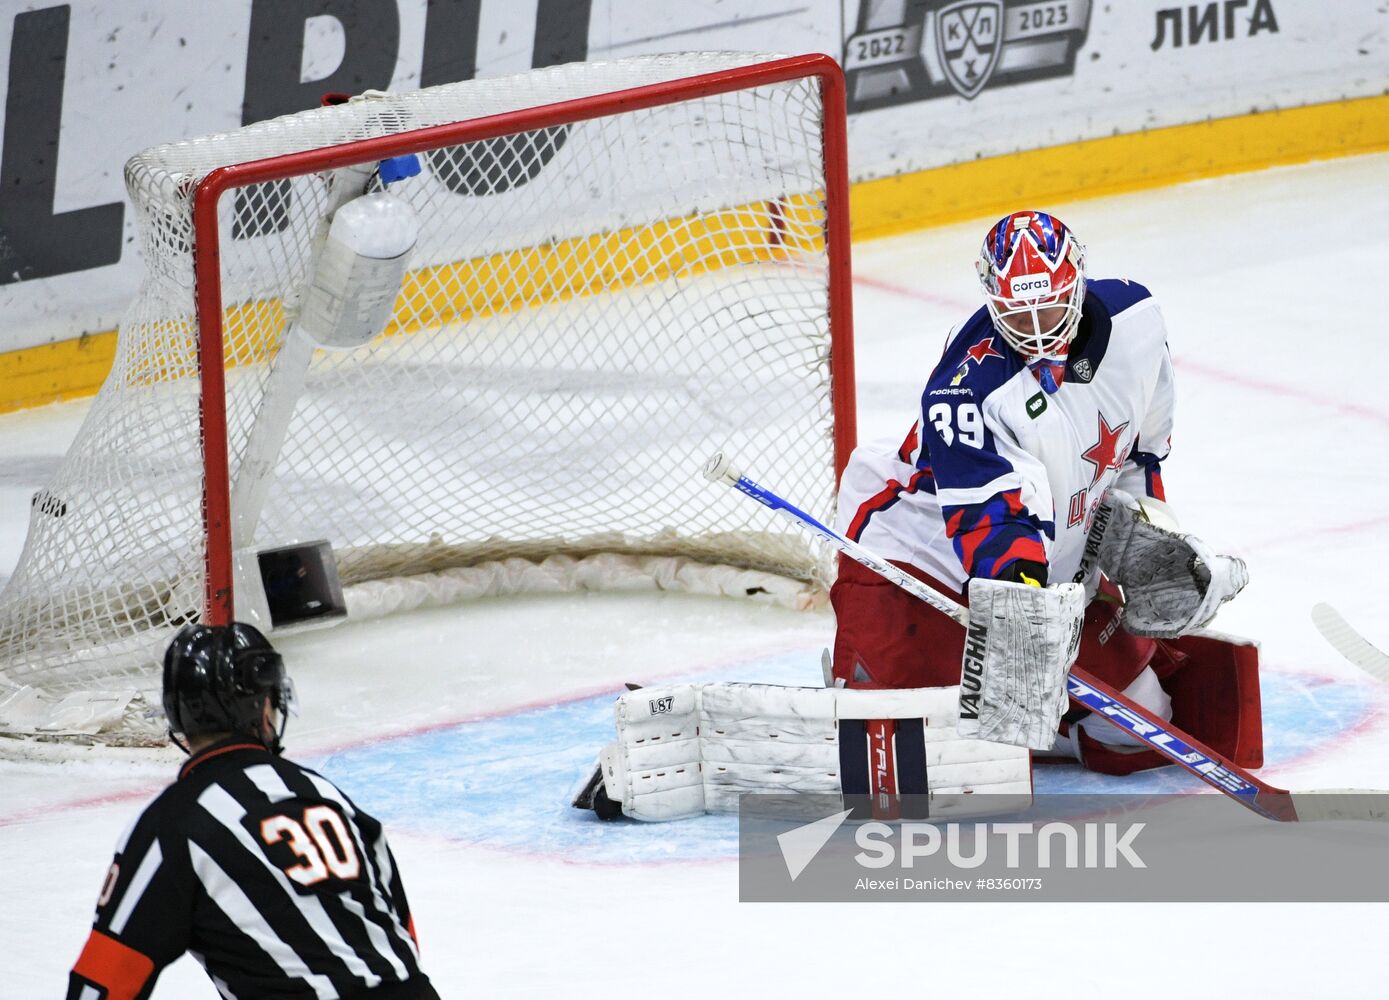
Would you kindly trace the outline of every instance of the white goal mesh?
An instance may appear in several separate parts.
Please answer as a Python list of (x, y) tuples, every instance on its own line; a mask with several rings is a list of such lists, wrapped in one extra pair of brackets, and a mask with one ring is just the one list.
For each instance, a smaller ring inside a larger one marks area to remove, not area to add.
[[(827, 251), (829, 232), (845, 222), (828, 214), (822, 78), (811, 75), (703, 96), (693, 91), (635, 111), (599, 104), (564, 123), (537, 127), (521, 115), (493, 138), (449, 142), (421, 153), (422, 172), (389, 188), (412, 206), (422, 228), (386, 331), (362, 349), (313, 353), (251, 537), (235, 540), (247, 551), (321, 538), (331, 542), (344, 586), (500, 560), (614, 552), (732, 564), (824, 585), (825, 555), (754, 503), (699, 477), (701, 461), (720, 448), (819, 518), (831, 518), (838, 448), (852, 441), (852, 412), (835, 413), (848, 340), (831, 342), (831, 275), (843, 262)], [(420, 140), (416, 131), (769, 62), (748, 54), (696, 54), (581, 64), (359, 100), (145, 151), (125, 168), (149, 273), (121, 329), (114, 368), (60, 470), (35, 500), (23, 558), (0, 599), (0, 700), (23, 687), (46, 696), (157, 687), (156, 661), (173, 628), (217, 612), (205, 592), (236, 560), (205, 531), (203, 507), (221, 400), (203, 407), (198, 340), (209, 311), (199, 312), (194, 258), (219, 255), (222, 357), (203, 360), (225, 374), (226, 479), (236, 483), (252, 428), (267, 410), (266, 387), (333, 208), (381, 182), (343, 167), (359, 141), (394, 135), (395, 146), (372, 148), (369, 163)], [(194, 191), (216, 167), (285, 156), (283, 177), (224, 193), (212, 232), (194, 229)]]

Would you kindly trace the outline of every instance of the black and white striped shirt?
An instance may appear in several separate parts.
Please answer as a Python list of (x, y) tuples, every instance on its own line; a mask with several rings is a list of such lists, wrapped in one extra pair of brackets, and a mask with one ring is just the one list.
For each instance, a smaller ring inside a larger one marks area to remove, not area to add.
[(201, 962), (223, 997), (245, 1000), (263, 997), (430, 999), (436, 995), (419, 969), (414, 931), (400, 876), (379, 822), (361, 811), (326, 778), (273, 754), (257, 744), (236, 740), (212, 745), (188, 759), (175, 782), (150, 804), (121, 840), (99, 898), (92, 933), (70, 976), (68, 1000), (121, 1000), (147, 997), (161, 969), (188, 950)]

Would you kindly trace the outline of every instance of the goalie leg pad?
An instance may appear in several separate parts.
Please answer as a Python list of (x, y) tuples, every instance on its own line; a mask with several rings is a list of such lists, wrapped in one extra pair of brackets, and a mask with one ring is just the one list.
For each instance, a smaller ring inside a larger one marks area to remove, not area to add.
[(1249, 769), (1263, 766), (1263, 749), (1259, 668), (1259, 646), (1255, 641), (1209, 631), (1203, 631), (1162, 643), (1168, 656), (1176, 665), (1163, 682), (1172, 697), (1174, 722), (1238, 765)]
[(1086, 608), (1081, 644), (1076, 664), (1098, 679), (1120, 691), (1128, 687), (1152, 661), (1158, 647), (1158, 640), (1134, 635), (1122, 627), (1125, 611), (1121, 593), (1113, 583), (1103, 578), (1099, 581), (1097, 594)]
[[(1161, 641), (1152, 666), (1171, 702), (1171, 722), (1241, 767), (1257, 768), (1263, 765), (1263, 750), (1257, 642), (1211, 632), (1200, 632), (1174, 640)], [(1122, 775), (1168, 765), (1170, 761), (1156, 751), (1115, 746), (1102, 728), (1073, 728), (1079, 737), (1078, 757), (1087, 769), (1107, 774)]]
[[(739, 797), (748, 793), (800, 793), (834, 796), (853, 807), (866, 799), (872, 815), (895, 819), (902, 796), (919, 796), (917, 815), (971, 815), (1025, 807), (1031, 796), (1030, 757), (1025, 749), (958, 737), (958, 687), (888, 691), (869, 691), (748, 684), (709, 684), (640, 689), (621, 696), (615, 709), (618, 740), (603, 751), (600, 764), (606, 795), (622, 806), (623, 814), (639, 820), (660, 821), (737, 810)], [(979, 791), (1008, 797), (974, 796)]]
[(615, 707), (617, 740), (602, 750), (599, 764), (608, 798), (622, 806), (623, 813), (634, 818), (658, 821), (704, 814), (705, 800), (701, 770), (699, 693), (696, 685), (681, 685), (661, 688), (642, 688), (620, 697)]
[[(836, 623), (832, 665), (835, 678), (849, 688), (920, 688), (958, 685), (965, 632), (954, 620), (845, 555), (840, 557), (837, 579), (830, 590)], [(908, 563), (893, 560), (894, 565), (955, 600), (961, 596)]]

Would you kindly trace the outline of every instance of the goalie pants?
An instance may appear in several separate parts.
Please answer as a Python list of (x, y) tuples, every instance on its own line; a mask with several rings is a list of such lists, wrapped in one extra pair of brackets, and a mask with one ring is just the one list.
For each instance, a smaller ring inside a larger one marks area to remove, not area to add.
[[(1126, 689), (1150, 666), (1173, 702), (1173, 722), (1245, 768), (1261, 766), (1262, 752), (1257, 645), (1236, 640), (1193, 636), (1168, 641), (1134, 636), (1120, 628), (1122, 597), (1106, 580), (1086, 611), (1077, 665), (1117, 690)], [(841, 556), (837, 579), (830, 592), (838, 624), (833, 653), (833, 677), (845, 686), (855, 688), (904, 688), (952, 686), (960, 682), (965, 630), (953, 620), (853, 560)], [(1076, 724), (1088, 713), (1075, 709), (1065, 716), (1060, 731), (1075, 744), (1080, 761), (1092, 770), (1121, 774), (1167, 764), (1156, 751), (1103, 744)], [(894, 564), (955, 601), (967, 604), (967, 598), (907, 563)]]

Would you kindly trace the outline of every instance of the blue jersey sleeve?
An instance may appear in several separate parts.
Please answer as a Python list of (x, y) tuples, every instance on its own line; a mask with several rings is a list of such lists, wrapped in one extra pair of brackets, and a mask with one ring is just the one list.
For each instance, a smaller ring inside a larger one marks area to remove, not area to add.
[(1020, 560), (1044, 564), (1046, 560), (1046, 537), (1054, 535), (1054, 526), (1029, 510), (1024, 500), (1026, 478), (1017, 466), (1019, 451), (1004, 428), (995, 425), (987, 415), (986, 399), (1023, 369), (1020, 360), (1000, 342), (983, 310), (960, 330), (932, 376), (922, 396), (916, 467), (931, 470), (947, 533), (967, 575), (994, 578), (1004, 575), (1010, 566)]

